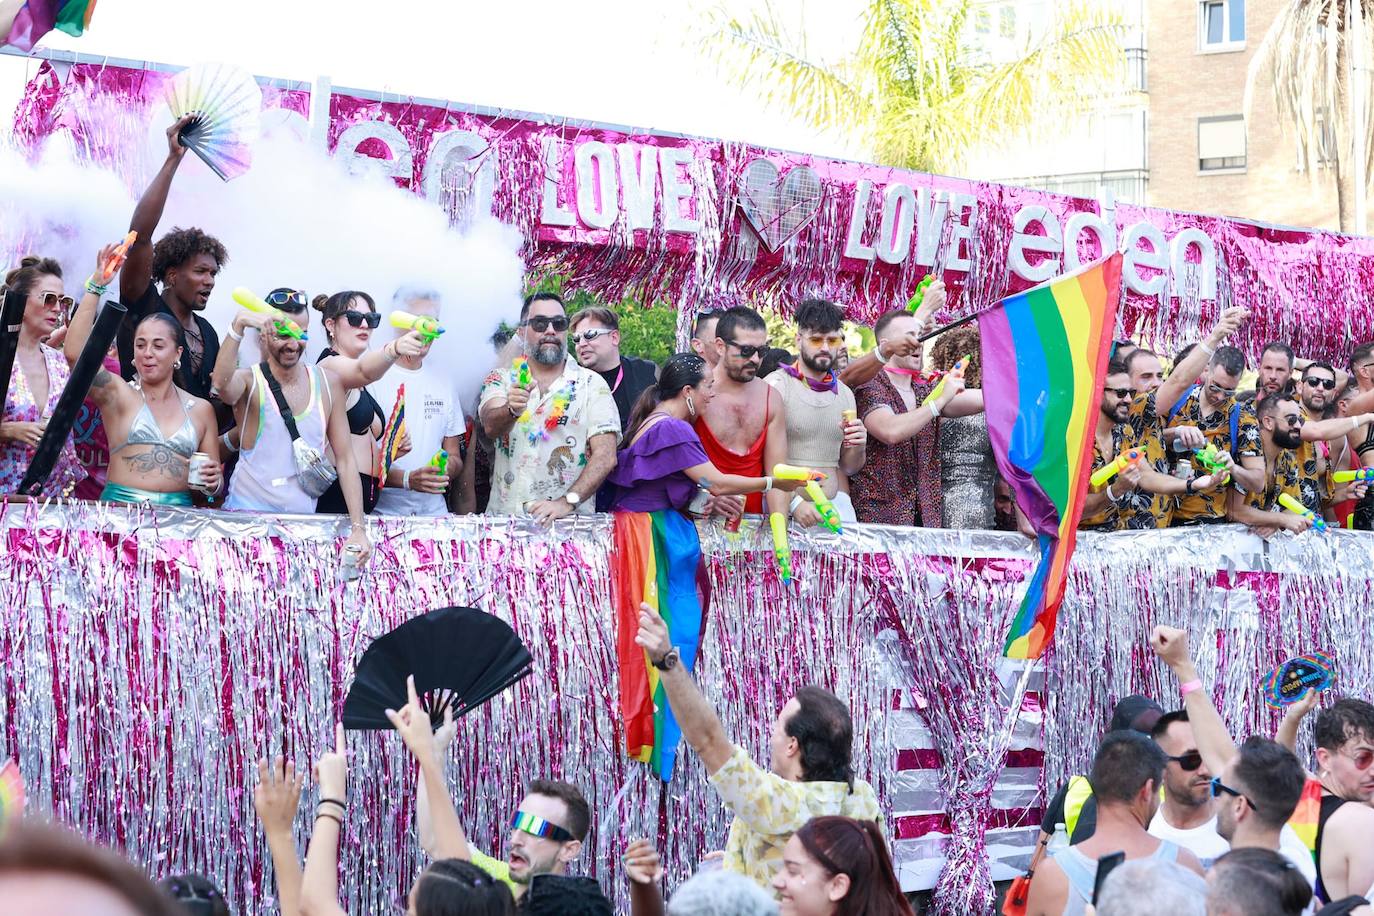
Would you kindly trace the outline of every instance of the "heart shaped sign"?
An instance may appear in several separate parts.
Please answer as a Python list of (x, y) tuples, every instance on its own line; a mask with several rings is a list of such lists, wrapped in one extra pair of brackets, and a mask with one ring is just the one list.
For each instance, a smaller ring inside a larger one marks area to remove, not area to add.
[(789, 170), (785, 177), (781, 176), (776, 165), (767, 159), (755, 159), (748, 163), (739, 178), (738, 187), (740, 208), (747, 221), (770, 252), (776, 252), (814, 218), (819, 211), (823, 190), (819, 177), (811, 167), (798, 166)]
[(1264, 701), (1273, 708), (1282, 708), (1296, 702), (1309, 690), (1323, 691), (1330, 687), (1335, 678), (1334, 661), (1329, 654), (1321, 651), (1316, 651), (1288, 660), (1269, 674), (1263, 683)]

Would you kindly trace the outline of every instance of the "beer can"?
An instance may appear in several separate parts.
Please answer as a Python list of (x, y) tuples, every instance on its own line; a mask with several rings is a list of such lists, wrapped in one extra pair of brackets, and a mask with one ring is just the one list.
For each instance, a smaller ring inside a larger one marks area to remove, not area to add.
[(1176, 464), (1175, 476), (1180, 479), (1185, 480), (1189, 480), (1193, 478), (1194, 474), (1191, 459), (1187, 458), (1182, 458)]
[(213, 461), (207, 453), (196, 451), (190, 458), (188, 472), (188, 486), (200, 489), (207, 487), (204, 471)]
[(354, 545), (349, 545), (345, 548), (340, 569), (340, 582), (354, 581), (361, 577), (362, 571), (359, 564), (361, 553), (361, 547)]

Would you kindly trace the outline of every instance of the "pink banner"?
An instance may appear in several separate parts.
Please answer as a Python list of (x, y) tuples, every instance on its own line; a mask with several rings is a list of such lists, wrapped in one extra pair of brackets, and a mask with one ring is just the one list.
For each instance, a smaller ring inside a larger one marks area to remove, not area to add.
[[(1374, 321), (1374, 240), (1121, 204), (1104, 210), (1097, 201), (711, 140), (472, 110), (457, 104), (369, 98), (332, 91), (326, 125), (311, 124), (312, 88), (263, 84), (269, 125), (285, 125), (342, 157), (367, 159), (402, 186), (436, 201), (457, 224), (487, 212), (521, 230), (528, 269), (564, 271), (578, 287), (611, 297), (665, 298), (686, 311), (739, 302), (766, 303), (785, 308), (802, 297), (820, 294), (844, 304), (854, 319), (869, 321), (887, 309), (902, 306), (923, 275), (939, 272), (953, 291), (945, 318), (958, 317), (1116, 249), (1125, 253), (1123, 331), (1137, 333), (1167, 350), (1190, 341), (1227, 305), (1245, 305), (1254, 314), (1241, 343), (1253, 356), (1268, 340), (1287, 340), (1300, 354), (1344, 362), (1352, 342), (1364, 339)], [(129, 160), (128, 143), (145, 136), (148, 119), (165, 119), (160, 90), (170, 72), (110, 65), (78, 64), (40, 70), (16, 113), (16, 133), (34, 149), (43, 138), (63, 134), (92, 162), (113, 168), (133, 185), (143, 178)]]

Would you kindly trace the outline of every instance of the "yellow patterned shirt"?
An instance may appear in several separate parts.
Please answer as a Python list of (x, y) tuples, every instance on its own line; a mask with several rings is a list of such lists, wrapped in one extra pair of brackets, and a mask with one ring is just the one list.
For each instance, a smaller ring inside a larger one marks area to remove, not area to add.
[(709, 779), (734, 816), (725, 852), (724, 868), (747, 876), (765, 888), (771, 888), (771, 880), (781, 865), (783, 849), (791, 836), (811, 818), (826, 815), (841, 815), (857, 819), (880, 821), (880, 811), (874, 790), (867, 782), (855, 779), (852, 791), (846, 783), (831, 781), (792, 781), (764, 770), (754, 763), (742, 748), (736, 747), (730, 759)]
[[(1079, 530), (1106, 531), (1116, 531), (1120, 526), (1120, 514), (1118, 506), (1107, 499), (1098, 511), (1090, 515), (1085, 513), (1080, 519)], [(1121, 454), (1124, 442), (1128, 435), (1134, 435), (1128, 424), (1117, 424), (1111, 429), (1112, 447), (1112, 455), (1103, 455), (1094, 431), (1094, 446), (1092, 463), (1089, 473), (1094, 473), (1108, 464)], [(1114, 493), (1121, 488), (1116, 477), (1102, 488), (1112, 487)], [(1100, 488), (1092, 492), (1101, 492)]]
[[(1266, 486), (1263, 493), (1247, 494), (1246, 504), (1264, 511), (1284, 511), (1278, 503), (1279, 493), (1286, 493), (1295, 498), (1320, 518), (1324, 517), (1325, 508), (1334, 495), (1334, 482), (1329, 459), (1322, 454), (1320, 446), (1325, 443), (1304, 442), (1296, 449), (1280, 449), (1273, 466), (1266, 466)], [(1307, 417), (1305, 409), (1302, 414)]]
[[(1154, 393), (1134, 398), (1122, 447), (1126, 449), (1139, 449), (1143, 451), (1145, 465), (1164, 476), (1172, 473), (1163, 437), (1164, 421), (1156, 412)], [(1175, 500), (1172, 495), (1151, 493), (1144, 490), (1132, 489), (1120, 496), (1118, 510), (1121, 530), (1146, 530), (1169, 527)]]
[[(1231, 414), (1236, 403), (1234, 398), (1229, 399), (1217, 410), (1208, 417), (1203, 417), (1201, 401), (1203, 389), (1196, 385), (1185, 398), (1179, 410), (1165, 420), (1168, 428), (1191, 426), (1198, 428), (1208, 443), (1215, 445), (1218, 450), (1229, 452), (1238, 465), (1244, 457), (1263, 457), (1259, 426), (1253, 411), (1244, 405), (1239, 408), (1236, 443), (1232, 441), (1231, 426)], [(1180, 496), (1173, 514), (1173, 523), (1180, 524), (1196, 521), (1222, 520), (1227, 516), (1228, 487), (1220, 487), (1213, 490)], [(1193, 457), (1194, 477), (1203, 476), (1210, 472)]]

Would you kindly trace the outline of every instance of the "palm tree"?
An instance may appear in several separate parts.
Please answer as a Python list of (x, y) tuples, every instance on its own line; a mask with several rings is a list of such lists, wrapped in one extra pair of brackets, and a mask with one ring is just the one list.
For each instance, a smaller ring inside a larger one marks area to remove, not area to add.
[[(1344, 176), (1351, 174), (1368, 176), (1374, 166), (1374, 145), (1369, 132), (1374, 119), (1367, 74), (1374, 57), (1374, 0), (1288, 0), (1271, 25), (1250, 63), (1244, 105), (1246, 121), (1251, 119), (1253, 99), (1267, 78), (1271, 83), (1280, 118), (1294, 127), (1299, 150), (1311, 176), (1316, 174), (1315, 164), (1324, 159), (1331, 163), (1336, 183), (1341, 230), (1355, 229), (1354, 209), (1348, 196)], [(1352, 89), (1363, 111), (1352, 112)], [(1355, 168), (1357, 155), (1362, 159), (1363, 170)], [(1352, 74), (1363, 74), (1353, 85)]]
[(802, 29), (793, 35), (772, 0), (765, 0), (762, 8), (740, 17), (719, 7), (708, 16), (708, 47), (740, 84), (754, 88), (766, 104), (780, 105), (818, 129), (856, 134), (868, 155), (881, 164), (925, 171), (955, 171), (972, 151), (988, 144), (1033, 139), (1062, 127), (1065, 118), (1090, 110), (1098, 101), (1124, 90), (1123, 21), (1107, 2), (1062, 2), (1042, 32), (1031, 37), (1006, 60), (993, 61), (970, 46), (966, 22), (975, 4), (969, 0), (864, 0), (859, 44), (836, 61), (821, 61), (809, 54)]

